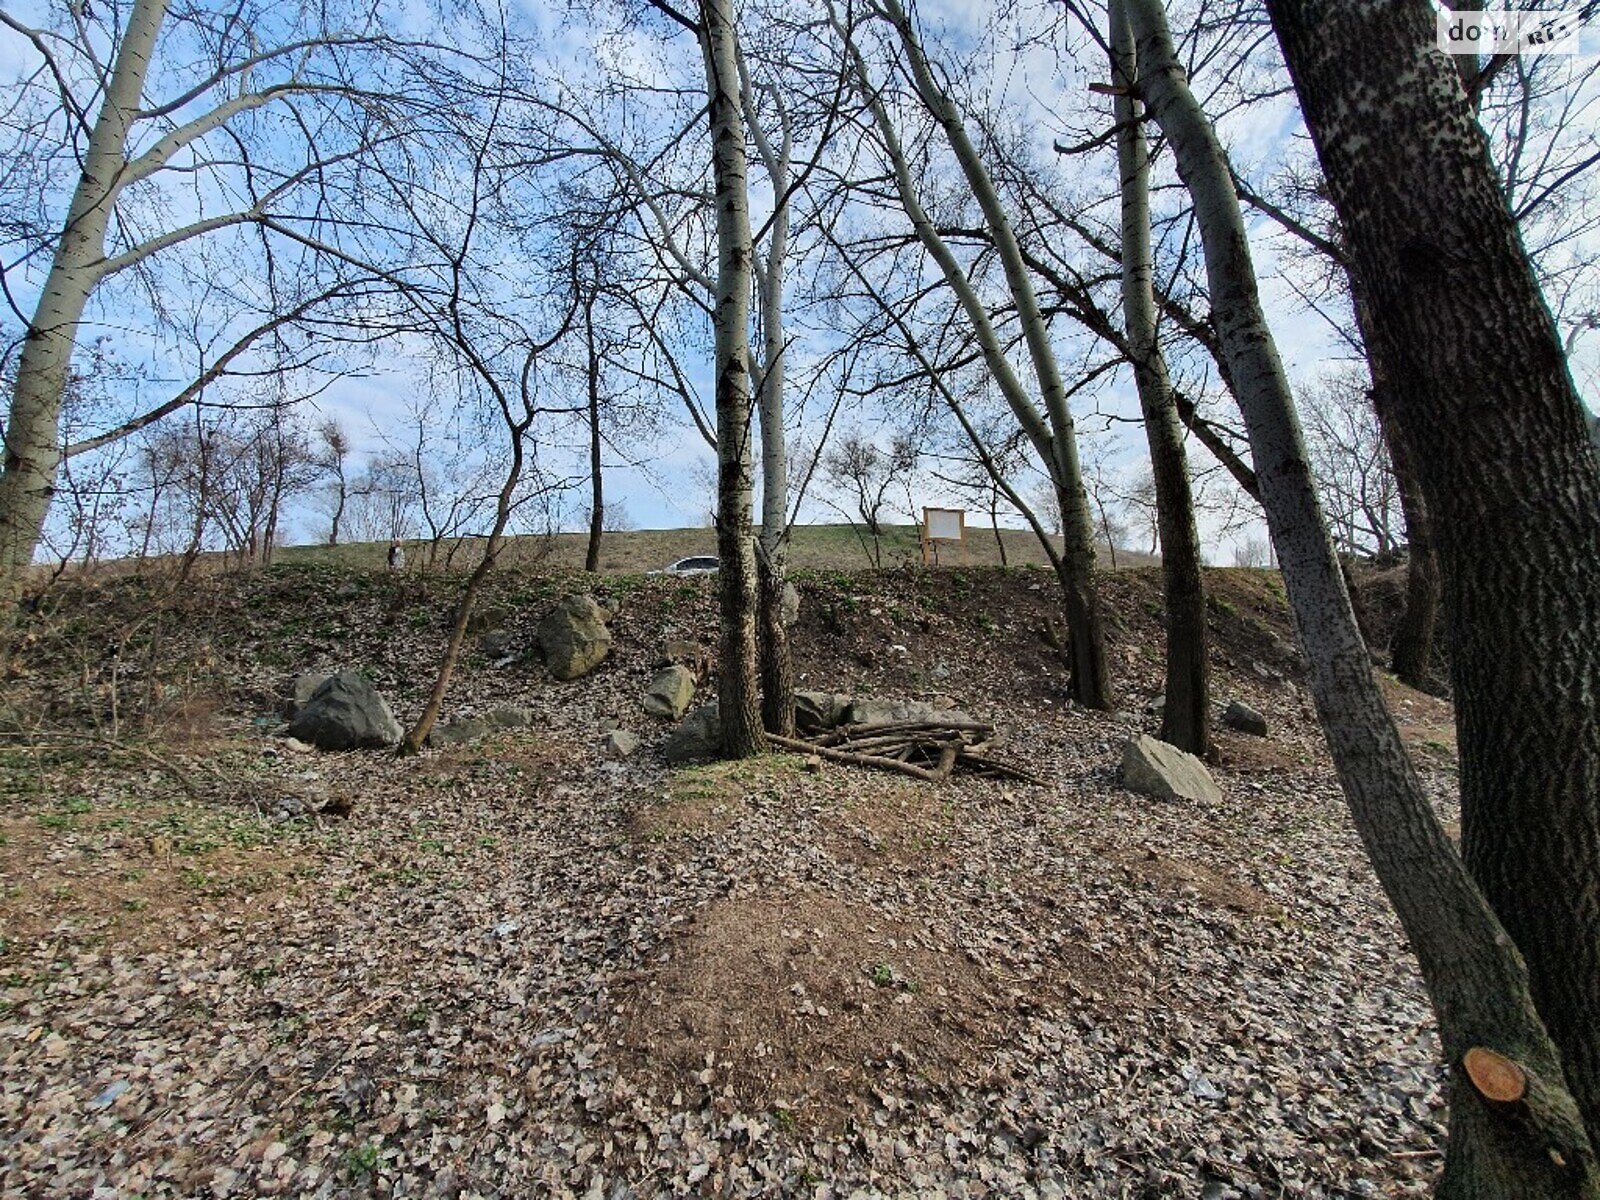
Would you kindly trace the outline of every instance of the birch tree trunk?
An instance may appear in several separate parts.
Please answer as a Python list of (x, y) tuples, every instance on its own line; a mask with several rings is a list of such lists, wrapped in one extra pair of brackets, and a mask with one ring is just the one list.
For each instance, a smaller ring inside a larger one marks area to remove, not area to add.
[(732, 0), (701, 0), (700, 34), (708, 88), (717, 223), (718, 265), (714, 305), (715, 383), (718, 447), (718, 534), (720, 618), (719, 707), (724, 753), (729, 758), (749, 757), (764, 752), (757, 678), (757, 568), (752, 526), (753, 468), (751, 438), (752, 389), (749, 374), (749, 314), (753, 251), (749, 213), (745, 131)]
[[(1181, 425), (1158, 333), (1149, 203), (1149, 161), (1141, 103), (1126, 89), (1114, 102), (1121, 192), (1122, 294), (1125, 327), (1149, 446), (1158, 515), (1166, 615), (1166, 672), (1161, 739), (1201, 756), (1210, 750), (1210, 704), (1206, 598), (1201, 569), (1201, 554)], [(1129, 90), (1137, 77), (1136, 56), (1121, 0), (1112, 0), (1109, 9), (1112, 83)]]
[[(1136, 39), (1140, 95), (1172, 146), (1178, 170), (1193, 200), (1202, 237), (1213, 315), (1244, 415), (1267, 518), (1310, 671), (1311, 688), (1350, 810), (1374, 868), (1408, 935), (1432, 999), (1451, 1076), (1451, 1128), (1441, 1195), (1502, 1200), (1600, 1196), (1590, 1140), (1563, 1073), (1561, 1057), (1534, 1007), (1526, 966), (1439, 825), (1382, 701), (1317, 501), (1290, 390), (1260, 303), (1246, 232), (1227, 160), (1178, 63), (1159, 0), (1124, 0)], [(1496, 1104), (1478, 1089), (1484, 1080), (1467, 1069), (1484, 1050), (1511, 1062), (1523, 1088), (1510, 1104)], [(1328, 62), (1344, 82), (1363, 59), (1348, 48)], [(1371, 31), (1362, 23), (1344, 22), (1346, 31), (1364, 41)], [(1372, 117), (1367, 115), (1359, 138), (1370, 154)], [(1389, 96), (1397, 81), (1392, 72), (1373, 95)], [(1431, 28), (1416, 34), (1416, 45), (1431, 44)], [(1316, 37), (1329, 37), (1330, 24), (1316, 22)], [(1413, 186), (1414, 177), (1397, 176), (1395, 185)], [(1538, 890), (1553, 891), (1551, 876)]]
[(1286, 0), (1268, 4), (1393, 378), (1394, 416), (1412, 449), (1437, 544), (1443, 582), (1461, 755), (1463, 854), (1474, 877), (1529, 965), (1535, 1002), (1557, 1044), (1592, 1141), (1600, 1142), (1600, 571), (1600, 472), (1556, 328), (1491, 165), (1487, 144), (1449, 62), (1433, 50), (1433, 9), (1421, 0), (1358, 6), (1359, 22)]
[(774, 204), (766, 252), (757, 275), (762, 337), (758, 415), (762, 450), (762, 502), (761, 535), (758, 550), (759, 600), (759, 658), (762, 720), (766, 731), (789, 738), (795, 735), (793, 665), (783, 613), (788, 544), (788, 461), (785, 428), (786, 333), (784, 323), (784, 286), (789, 237), (792, 136), (788, 111), (776, 89), (770, 94), (778, 117), (778, 142), (776, 146), (754, 118), (753, 98), (747, 85), (744, 98), (751, 133), (769, 180)]
[(136, 0), (127, 22), (48, 275), (24, 339), (6, 427), (4, 469), (0, 473), (0, 642), (8, 638), (53, 494), (61, 455), (59, 419), (78, 332), (89, 297), (103, 273), (107, 228), (124, 166), (127, 140), (140, 103), (152, 55), (168, 9), (167, 0)]

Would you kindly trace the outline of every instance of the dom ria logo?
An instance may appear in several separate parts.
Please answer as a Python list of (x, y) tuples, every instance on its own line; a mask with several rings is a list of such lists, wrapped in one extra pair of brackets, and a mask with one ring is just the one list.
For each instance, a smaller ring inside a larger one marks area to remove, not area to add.
[(1515, 55), (1560, 54), (1575, 55), (1579, 52), (1581, 13), (1577, 11), (1521, 10), (1459, 11), (1439, 10), (1436, 14), (1437, 46), (1445, 53), (1463, 55)]

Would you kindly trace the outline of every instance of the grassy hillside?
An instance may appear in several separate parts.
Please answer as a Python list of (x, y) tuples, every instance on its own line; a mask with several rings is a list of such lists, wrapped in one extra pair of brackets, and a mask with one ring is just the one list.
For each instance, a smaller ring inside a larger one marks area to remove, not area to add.
[[(708, 528), (608, 532), (603, 539), (601, 569), (609, 573), (635, 573), (658, 569), (683, 557), (716, 553), (715, 530)], [(847, 570), (873, 566), (871, 539), (864, 529), (841, 524), (798, 526), (793, 530), (791, 561), (798, 568)], [(505, 566), (544, 564), (551, 567), (582, 568), (587, 547), (587, 534), (567, 533), (547, 537), (514, 538), (501, 558)], [(285, 547), (277, 553), (281, 561), (334, 563), (355, 568), (382, 567), (388, 547), (381, 543), (361, 543), (336, 547), (310, 546)], [(969, 527), (964, 550), (940, 544), (944, 565), (1001, 565), (1001, 555), (993, 529)], [(886, 526), (879, 547), (882, 566), (889, 567), (922, 562), (917, 526)], [(1008, 565), (1046, 564), (1047, 559), (1031, 530), (1000, 530)], [(479, 552), (480, 541), (475, 540), (447, 541), (432, 553), (439, 563), (455, 553), (455, 567), (469, 566)], [(430, 550), (426, 543), (407, 542), (408, 563), (414, 567), (429, 560)], [(1152, 561), (1146, 554), (1118, 549), (1115, 556), (1117, 566), (1142, 565)], [(1101, 567), (1111, 567), (1113, 555), (1102, 546), (1100, 555)]]

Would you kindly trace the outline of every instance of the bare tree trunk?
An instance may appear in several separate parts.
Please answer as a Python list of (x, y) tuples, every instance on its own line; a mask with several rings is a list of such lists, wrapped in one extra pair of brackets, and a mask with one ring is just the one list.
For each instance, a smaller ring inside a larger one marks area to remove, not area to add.
[(1112, 0), (1109, 10), (1113, 83), (1125, 88), (1114, 103), (1121, 188), (1124, 322), (1149, 446), (1161, 544), (1166, 617), (1166, 658), (1162, 740), (1199, 756), (1210, 751), (1210, 702), (1206, 599), (1201, 568), (1201, 552), (1180, 421), (1158, 332), (1149, 205), (1149, 156), (1142, 125), (1142, 105), (1128, 90), (1138, 75), (1132, 36), (1119, 0)]
[(1427, 687), (1440, 599), (1441, 583), (1431, 524), (1414, 457), (1397, 418), (1393, 381), (1385, 362), (1386, 351), (1374, 323), (1364, 284), (1356, 270), (1346, 269), (1357, 326), (1367, 354), (1372, 384), (1371, 400), (1390, 458), (1406, 524), (1408, 548), (1407, 595), (1403, 616), (1391, 639), (1391, 666), (1398, 678), (1419, 691)]
[(340, 527), (348, 498), (348, 488), (342, 458), (337, 464), (337, 495), (336, 504), (332, 517), (328, 544), (333, 547), (339, 544)]
[(1041, 418), (1011, 365), (984, 306), (917, 197), (906, 157), (889, 115), (874, 90), (864, 62), (842, 19), (835, 12), (829, 17), (852, 59), (860, 93), (871, 111), (889, 158), (902, 204), (927, 252), (937, 263), (973, 325), (975, 337), (995, 382), (1039, 455), (1051, 479), (1062, 520), (1063, 550), (1055, 563), (1069, 629), (1070, 688), (1074, 699), (1088, 707), (1111, 708), (1113, 699), (1094, 578), (1095, 552), (1092, 520), (1077, 451), (1075, 430), (1046, 326), (1033, 293), (1030, 277), (999, 197), (949, 98), (937, 87), (910, 22), (895, 0), (885, 0), (882, 11), (900, 35), (922, 100), (941, 125), (985, 218), (1004, 267), (1046, 410)]
[(139, 107), (150, 62), (168, 7), (166, 0), (137, 0), (130, 12), (63, 229), (33, 317), (26, 332), (6, 426), (4, 470), (0, 474), (0, 639), (7, 639), (52, 499), (61, 456), (59, 419), (80, 323), (89, 297), (102, 272), (106, 232), (120, 178), (129, 131)]
[(438, 719), (463, 646), (475, 603), (485, 581), (496, 563), (515, 504), (515, 493), (521, 478), (524, 460), (522, 438), (528, 426), (512, 424), (512, 456), (505, 480), (497, 498), (496, 515), (481, 558), (469, 577), (457, 606), (453, 625), (427, 700), (417, 720), (406, 732), (397, 750), (400, 755), (413, 755), (421, 750)]
[[(1202, 236), (1214, 320), (1231, 366), (1275, 547), (1310, 669), (1312, 692), (1358, 832), (1413, 947), (1432, 999), (1451, 1076), (1451, 1128), (1442, 1195), (1500, 1198), (1593, 1197), (1600, 1195), (1590, 1143), (1562, 1070), (1562, 1059), (1533, 1006), (1527, 968), (1441, 829), (1381, 698), (1316, 498), (1290, 390), (1259, 300), (1245, 227), (1226, 158), (1189, 88), (1166, 27), (1160, 0), (1125, 0), (1137, 41), (1140, 95), (1166, 135), (1192, 199)], [(1385, 37), (1362, 22), (1342, 27), (1359, 46), (1343, 45), (1329, 30), (1340, 26), (1294, 10), (1302, 35), (1338, 47), (1326, 60), (1342, 85), (1366, 67), (1370, 39)], [(1511, 1060), (1526, 1092), (1511, 1107), (1491, 1104), (1468, 1069), (1468, 1052), (1487, 1050)], [(1388, 34), (1398, 47), (1431, 47), (1431, 26)], [(1384, 85), (1370, 95), (1393, 98), (1402, 72), (1389, 63), (1376, 69)], [(1370, 154), (1378, 121), (1365, 113), (1357, 139)], [(1416, 187), (1415, 175), (1395, 175), (1395, 186)]]
[(1394, 403), (1390, 383), (1374, 381), (1373, 399), (1395, 474), (1407, 535), (1407, 598), (1402, 618), (1391, 638), (1391, 668), (1401, 681), (1420, 690), (1428, 689), (1440, 606), (1442, 586), (1431, 520), (1411, 450), (1393, 412)]
[(1400, 432), (1415, 456), (1442, 568), (1461, 756), (1463, 853), (1471, 872), (1529, 965), (1534, 999), (1557, 1045), (1592, 1141), (1600, 1142), (1600, 574), (1593, 569), (1600, 540), (1600, 472), (1559, 338), (1490, 162), (1487, 143), (1447, 62), (1430, 50), (1434, 10), (1420, 0), (1373, 7), (1359, 25), (1360, 55), (1349, 59), (1355, 32), (1293, 3), (1273, 1), (1271, 10), (1371, 312), (1388, 370)]
[(745, 133), (737, 61), (737, 41), (732, 0), (701, 0), (701, 40), (708, 87), (717, 219), (718, 261), (714, 312), (718, 469), (718, 533), (720, 617), (719, 709), (724, 753), (729, 758), (749, 757), (765, 751), (757, 682), (757, 568), (752, 526), (753, 477), (748, 332), (753, 249), (749, 215)]
[(598, 573), (600, 566), (600, 556), (604, 525), (603, 472), (600, 415), (600, 365), (594, 337), (593, 320), (594, 297), (591, 292), (583, 304), (586, 353), (591, 491), (591, 513), (585, 564), (585, 572)]
[[(788, 461), (785, 425), (786, 335), (784, 323), (784, 289), (790, 218), (791, 128), (783, 97), (774, 89), (770, 94), (779, 119), (779, 142), (775, 147), (756, 121), (748, 122), (775, 198), (767, 250), (757, 275), (762, 344), (758, 414), (762, 449), (762, 519), (758, 552), (759, 592), (759, 651), (763, 726), (769, 732), (787, 737), (795, 736), (793, 665), (787, 630), (783, 620), (783, 598), (787, 584), (788, 520)], [(754, 108), (747, 84), (744, 99), (747, 109)]]

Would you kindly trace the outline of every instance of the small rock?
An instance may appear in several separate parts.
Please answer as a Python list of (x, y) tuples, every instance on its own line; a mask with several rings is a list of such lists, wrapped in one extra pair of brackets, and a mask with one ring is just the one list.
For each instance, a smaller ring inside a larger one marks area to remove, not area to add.
[(1144, 733), (1127, 741), (1124, 747), (1120, 776), (1121, 784), (1130, 790), (1164, 800), (1185, 800), (1201, 802), (1220, 802), (1222, 795), (1201, 759)]
[(823, 769), (823, 759), (818, 755), (812, 755), (807, 755), (804, 760), (804, 768), (808, 773), (815, 774), (820, 774)]
[(615, 729), (608, 733), (602, 743), (602, 752), (607, 758), (618, 759), (629, 757), (637, 750), (640, 743), (638, 735), (630, 731), (622, 729)]
[(1223, 721), (1228, 727), (1241, 732), (1263, 737), (1268, 734), (1268, 726), (1265, 717), (1255, 709), (1239, 700), (1232, 700), (1224, 711)]
[(850, 703), (841, 723), (849, 725), (860, 724), (878, 724), (903, 721), (934, 720), (967, 720), (969, 715), (954, 707), (942, 709), (933, 703), (921, 701), (899, 701), (857, 697)]
[(801, 601), (800, 593), (793, 582), (785, 582), (780, 602), (780, 619), (786, 628), (794, 626), (799, 620)]
[(435, 725), (429, 734), (427, 741), (430, 746), (457, 745), (466, 744), (481, 739), (490, 732), (490, 724), (484, 720), (474, 717), (455, 718), (444, 725)]
[(525, 707), (502, 707), (490, 711), (484, 718), (488, 725), (493, 729), (525, 728), (533, 723), (533, 711)]
[(518, 639), (514, 633), (505, 629), (495, 629), (483, 635), (478, 642), (481, 651), (487, 658), (498, 661), (507, 657), (514, 657), (518, 648)]
[(601, 719), (598, 726), (600, 732), (605, 733), (621, 728), (621, 724), (620, 720), (614, 717), (607, 717)]
[(689, 668), (679, 665), (672, 665), (659, 670), (652, 679), (643, 698), (643, 706), (646, 712), (653, 716), (677, 720), (687, 711), (695, 692), (695, 679)]
[(717, 704), (714, 700), (691, 711), (669, 737), (662, 750), (667, 762), (676, 764), (714, 757), (722, 747), (722, 734)]
[(283, 740), (283, 748), (293, 753), (301, 754), (314, 752), (317, 747), (293, 737), (288, 737)]

